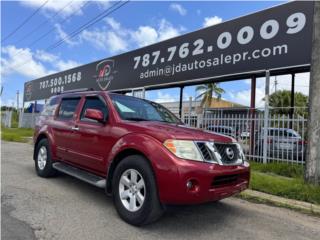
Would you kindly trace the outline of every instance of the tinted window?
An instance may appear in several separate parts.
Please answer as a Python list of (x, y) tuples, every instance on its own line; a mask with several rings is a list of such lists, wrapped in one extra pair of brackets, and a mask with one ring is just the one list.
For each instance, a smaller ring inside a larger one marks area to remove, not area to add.
[(53, 116), (58, 105), (59, 101), (58, 102), (59, 98), (57, 97), (53, 97), (48, 100), (48, 101), (45, 105), (43, 110), (41, 114), (47, 116)]
[(293, 137), (302, 137), (299, 135), (300, 134), (295, 131), (291, 129), (288, 129), (287, 132), (288, 132), (288, 136)]
[(104, 119), (106, 119), (107, 113), (107, 109), (103, 101), (98, 97), (87, 97), (83, 108), (81, 114), (81, 120), (93, 122), (97, 122), (96, 121), (92, 119), (88, 119), (84, 117), (86, 109), (90, 108), (91, 109), (95, 109), (99, 110), (103, 113), (104, 117)]
[[(284, 130), (280, 129), (269, 129), (268, 131), (268, 135), (274, 137), (279, 137), (277, 136), (281, 137), (286, 136), (286, 132)], [(263, 131), (262, 129), (262, 133), (263, 135)]]
[(70, 98), (66, 99), (62, 99), (61, 104), (59, 110), (58, 118), (61, 119), (72, 119), (77, 106), (80, 100), (80, 98)]

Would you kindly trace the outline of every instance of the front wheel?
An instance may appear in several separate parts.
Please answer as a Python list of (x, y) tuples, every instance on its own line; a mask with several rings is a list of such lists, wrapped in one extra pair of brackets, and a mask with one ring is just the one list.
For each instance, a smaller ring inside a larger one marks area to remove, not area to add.
[(50, 148), (49, 143), (47, 139), (41, 139), (36, 146), (35, 163), (35, 168), (38, 175), (45, 178), (50, 177), (56, 175), (56, 171), (52, 166), (52, 162)]
[(133, 155), (127, 157), (120, 162), (116, 168), (114, 174), (112, 186), (113, 192), (113, 198), (116, 209), (121, 218), (130, 224), (138, 226), (148, 224), (158, 219), (163, 214), (163, 209), (159, 200), (155, 178), (151, 167), (148, 161), (143, 157), (139, 155)]

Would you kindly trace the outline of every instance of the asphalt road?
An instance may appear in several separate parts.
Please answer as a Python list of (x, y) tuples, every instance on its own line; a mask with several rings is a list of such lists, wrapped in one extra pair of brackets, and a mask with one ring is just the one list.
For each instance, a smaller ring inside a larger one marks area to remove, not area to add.
[(1, 147), (2, 161), (1, 172), (1, 179), (2, 239), (118, 239), (144, 239), (148, 240), (159, 239), (190, 239), (194, 240), (209, 239), (282, 239), (319, 239), (320, 233), (320, 218), (313, 217), (285, 209), (258, 204), (250, 203), (246, 201), (234, 198), (225, 199), (219, 202), (196, 206), (172, 207), (157, 223), (141, 228), (137, 228), (124, 223), (117, 215), (110, 198), (105, 196), (104, 191), (65, 175), (61, 175), (55, 178), (45, 179), (37, 177), (34, 170), (34, 164), (32, 158), (32, 146), (27, 144), (2, 142)]

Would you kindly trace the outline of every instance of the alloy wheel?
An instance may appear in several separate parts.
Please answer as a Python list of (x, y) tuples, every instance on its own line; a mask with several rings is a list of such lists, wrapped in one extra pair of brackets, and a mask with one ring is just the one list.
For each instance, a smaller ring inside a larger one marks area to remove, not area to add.
[(142, 206), (144, 202), (146, 195), (146, 189), (145, 182), (142, 176), (137, 170), (133, 169), (128, 169), (121, 175), (119, 185), (119, 191), (120, 199), (124, 207), (128, 210), (132, 212), (135, 212), (139, 210)]

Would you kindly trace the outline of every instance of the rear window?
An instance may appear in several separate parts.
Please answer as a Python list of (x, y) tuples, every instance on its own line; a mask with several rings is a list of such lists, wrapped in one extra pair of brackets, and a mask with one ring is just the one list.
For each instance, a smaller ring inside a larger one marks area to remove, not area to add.
[(79, 98), (72, 98), (62, 99), (61, 104), (59, 110), (58, 118), (61, 119), (65, 120), (72, 119), (74, 115), (74, 113), (78, 104), (80, 100), (80, 96)]
[(46, 103), (42, 112), (41, 115), (48, 116), (53, 116), (55, 113), (57, 106), (58, 108), (59, 98), (57, 97), (53, 97), (49, 99), (47, 103)]

